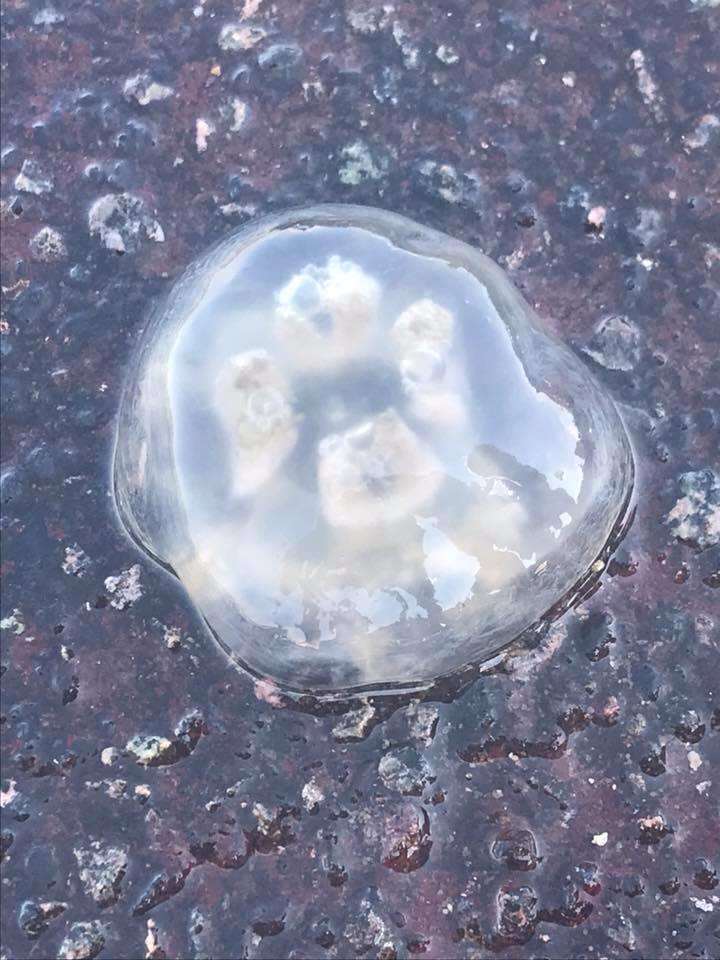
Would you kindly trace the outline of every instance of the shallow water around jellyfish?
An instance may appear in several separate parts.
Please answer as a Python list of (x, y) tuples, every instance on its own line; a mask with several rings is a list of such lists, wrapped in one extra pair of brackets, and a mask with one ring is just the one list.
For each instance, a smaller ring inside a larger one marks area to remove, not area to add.
[(121, 518), (134, 539), (177, 574), (223, 648), (247, 668), (292, 690), (326, 693), (357, 688), (421, 687), (470, 663), (488, 658), (542, 619), (586, 574), (621, 522), (632, 489), (633, 467), (629, 443), (614, 404), (577, 357), (548, 334), (498, 266), (469, 246), (393, 214), (370, 208), (322, 206), (271, 217), (238, 231), (189, 269), (153, 317), (137, 349), (120, 412), (114, 464), (115, 495)]

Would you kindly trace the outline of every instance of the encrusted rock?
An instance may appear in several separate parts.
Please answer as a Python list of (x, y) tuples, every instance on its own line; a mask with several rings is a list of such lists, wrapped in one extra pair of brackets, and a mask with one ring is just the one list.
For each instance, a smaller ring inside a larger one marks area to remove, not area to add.
[(95, 920), (88, 922), (77, 922), (72, 925), (67, 936), (63, 940), (59, 948), (58, 955), (59, 960), (93, 960), (104, 947), (107, 930), (107, 926), (99, 921)]
[(425, 758), (413, 746), (387, 752), (379, 761), (378, 770), (381, 779), (387, 788), (405, 795), (420, 795), (425, 786), (435, 781), (435, 776)]
[(119, 899), (121, 883), (127, 868), (128, 859), (126, 850), (116, 847), (105, 847), (98, 841), (93, 841), (87, 848), (75, 848), (74, 853), (79, 869), (80, 878), (86, 891), (99, 906), (107, 907)]
[(29, 900), (24, 902), (21, 908), (18, 921), (20, 927), (30, 940), (40, 936), (48, 927), (48, 922), (63, 913), (67, 907), (67, 903), (58, 901), (41, 901)]
[(20, 173), (16, 177), (14, 183), (15, 189), (24, 192), (38, 195), (51, 192), (54, 185), (54, 177), (50, 174), (45, 174), (38, 162), (32, 159), (26, 159), (23, 163)]
[(46, 225), (38, 231), (29, 241), (30, 250), (33, 258), (39, 261), (52, 262), (63, 260), (67, 258), (68, 254), (67, 248), (62, 233)]
[(129, 77), (125, 82), (123, 88), (123, 93), (126, 99), (130, 100), (135, 99), (140, 106), (146, 106), (153, 102), (166, 99), (173, 95), (173, 88), (155, 82), (146, 72)]
[(712, 468), (687, 472), (679, 477), (679, 490), (681, 495), (667, 516), (666, 521), (674, 534), (678, 539), (702, 550), (717, 545), (720, 541), (720, 477)]
[(634, 369), (640, 357), (640, 350), (642, 337), (641, 332), (635, 324), (624, 316), (613, 315), (603, 319), (596, 325), (591, 339), (584, 352), (602, 366), (612, 370), (627, 371)]
[(97, 199), (91, 206), (88, 216), (88, 222), (90, 234), (98, 237), (107, 249), (120, 253), (136, 251), (146, 239), (162, 243), (165, 238), (162, 227), (148, 212), (145, 202), (141, 198), (128, 193), (107, 194)]

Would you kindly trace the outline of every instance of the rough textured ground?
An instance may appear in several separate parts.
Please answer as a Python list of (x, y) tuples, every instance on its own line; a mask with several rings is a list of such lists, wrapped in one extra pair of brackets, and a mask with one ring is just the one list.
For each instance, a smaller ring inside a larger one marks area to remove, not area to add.
[[(425, 3), (297, 2), (67, 2), (50, 5), (6, 0), (3, 30), (3, 397), (2, 908), (4, 957), (435, 958), (717, 957), (720, 952), (719, 708), (720, 385), (718, 157), (720, 138), (718, 0), (573, 4), (548, 0)], [(316, 715), (294, 708), (228, 666), (174, 581), (136, 552), (117, 526), (108, 489), (109, 452), (124, 368), (150, 304), (197, 253), (253, 214), (316, 199), (373, 203), (401, 212), (476, 244), (503, 264), (551, 327), (583, 354), (621, 405), (637, 452), (639, 498), (635, 523), (594, 597), (562, 619), (539, 648), (475, 683), (453, 702), (384, 708), (362, 703), (351, 715)]]

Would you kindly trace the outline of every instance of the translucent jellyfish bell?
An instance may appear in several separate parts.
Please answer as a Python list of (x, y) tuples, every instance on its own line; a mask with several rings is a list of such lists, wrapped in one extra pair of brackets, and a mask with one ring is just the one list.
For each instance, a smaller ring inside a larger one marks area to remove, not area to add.
[(125, 390), (118, 426), (114, 470), (116, 503), (125, 526), (139, 544), (176, 573), (222, 646), (243, 666), (290, 689), (326, 693), (351, 689), (423, 686), (472, 662), (485, 660), (567, 601), (620, 528), (632, 490), (633, 464), (628, 438), (612, 401), (577, 357), (548, 333), (497, 265), (466, 244), (385, 211), (349, 206), (322, 206), (271, 217), (236, 232), (188, 270), (144, 331)]

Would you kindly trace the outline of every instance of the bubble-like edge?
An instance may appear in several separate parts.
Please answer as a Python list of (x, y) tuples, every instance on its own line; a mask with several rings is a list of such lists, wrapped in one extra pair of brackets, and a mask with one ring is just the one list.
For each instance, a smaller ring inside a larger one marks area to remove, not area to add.
[(589, 568), (563, 596), (532, 624), (499, 647), (466, 664), (430, 680), (377, 683), (326, 690), (298, 687), (283, 683), (254, 669), (239, 656), (228, 649), (207, 620), (203, 619), (212, 636), (235, 667), (255, 680), (269, 683), (281, 698), (285, 697), (296, 707), (311, 713), (325, 705), (335, 703), (349, 709), (359, 700), (366, 700), (391, 698), (449, 701), (455, 699), (478, 678), (504, 663), (507, 659), (524, 654), (538, 646), (553, 624), (571, 608), (590, 598), (600, 588), (602, 578), (612, 556), (632, 526), (636, 510), (633, 466), (630, 490), (619, 512), (608, 539)]

